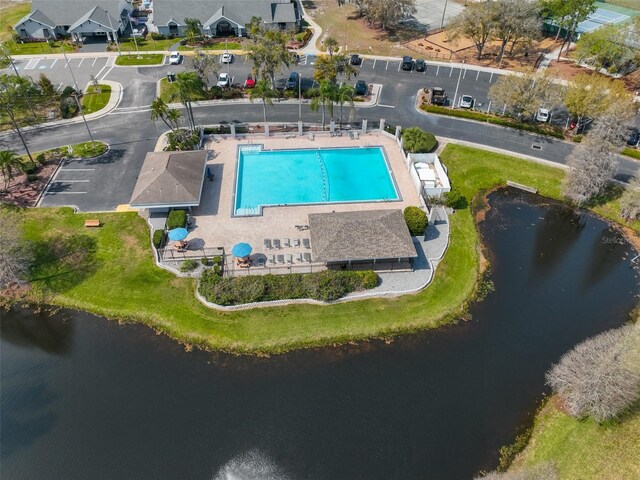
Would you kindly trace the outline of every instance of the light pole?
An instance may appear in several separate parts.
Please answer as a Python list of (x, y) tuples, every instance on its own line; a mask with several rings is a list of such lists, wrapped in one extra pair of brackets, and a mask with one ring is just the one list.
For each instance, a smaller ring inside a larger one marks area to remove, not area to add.
[(442, 17), (441, 24), (440, 28), (442, 29), (444, 25), (445, 16), (448, 2), (448, 0), (445, 0), (445, 4), (444, 5)]
[[(230, 60), (231, 60), (228, 56), (227, 59), (227, 75), (229, 78), (230, 74)], [(225, 40), (225, 50), (227, 54), (227, 56), (229, 55), (228, 48), (228, 37), (226, 37)]]
[[(131, 36), (133, 37), (135, 46), (136, 48), (137, 55), (137, 59), (141, 59), (142, 58), (140, 54), (136, 38), (135, 34), (133, 32), (133, 28), (131, 28), (132, 32)], [(129, 25), (130, 27), (132, 23), (131, 20), (130, 12), (128, 10), (127, 13), (129, 21)]]
[(75, 90), (77, 91), (79, 90), (77, 82), (74, 74), (65, 51), (64, 50), (64, 46), (61, 46), (61, 49), (66, 62), (67, 67), (69, 70), (73, 80)]
[(112, 36), (115, 41), (117, 48), (119, 57), (121, 54), (121, 53), (119, 45), (118, 37), (114, 30), (112, 23), (111, 17), (108, 12), (109, 11), (105, 11), (107, 14), (109, 21)]
[(81, 115), (86, 128), (89, 135), (90, 141), (91, 139), (92, 146), (95, 146), (95, 142), (87, 122), (84, 114), (82, 110), (82, 107), (78, 99), (78, 97), (77, 92), (72, 95), (74, 98), (78, 107), (79, 111)]
[(11, 56), (4, 43), (2, 43), (2, 50), (10, 62), (11, 65), (17, 77), (20, 78), (20, 76)]

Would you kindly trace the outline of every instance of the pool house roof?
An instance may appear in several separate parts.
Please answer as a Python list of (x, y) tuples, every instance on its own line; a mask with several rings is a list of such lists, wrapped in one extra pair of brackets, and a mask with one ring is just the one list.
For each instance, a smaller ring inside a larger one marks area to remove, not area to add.
[(147, 153), (131, 198), (130, 205), (137, 208), (152, 208), (187, 207), (199, 205), (208, 155), (207, 151), (186, 151), (184, 152), (153, 152)]
[(398, 209), (386, 210), (355, 211), (347, 212), (309, 214), (309, 226), (314, 260), (327, 263), (355, 261), (365, 261), (399, 259), (410, 259), (418, 256), (402, 212)]

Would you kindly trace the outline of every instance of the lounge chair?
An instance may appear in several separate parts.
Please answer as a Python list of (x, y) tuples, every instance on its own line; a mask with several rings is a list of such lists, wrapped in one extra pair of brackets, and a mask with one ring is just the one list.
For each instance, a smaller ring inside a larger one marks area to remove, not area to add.
[(277, 259), (278, 263), (283, 264), (284, 262), (284, 255), (280, 254), (278, 256), (277, 254)]
[(281, 244), (279, 239), (274, 239), (273, 242), (273, 247), (277, 249), (279, 249), (281, 248)]
[(267, 249), (273, 249), (271, 239), (264, 239), (264, 247)]
[(311, 254), (307, 252), (303, 254), (304, 258), (304, 261), (308, 263), (311, 263)]
[(301, 241), (303, 242), (303, 246), (308, 249), (310, 248), (310, 239), (306, 238), (305, 238)]
[(292, 238), (292, 246), (295, 247), (299, 247), (300, 245), (300, 240), (298, 238), (294, 238), (293, 240)]
[(285, 257), (286, 259), (286, 263), (288, 264), (292, 264), (293, 262), (292, 256), (291, 254), (287, 254)]
[(298, 263), (302, 263), (303, 261), (303, 254), (301, 253), (297, 253), (296, 256), (296, 262)]
[(283, 243), (284, 247), (289, 247), (291, 246), (289, 238), (285, 238), (284, 240), (283, 238)]
[(268, 262), (270, 265), (274, 265), (276, 262), (275, 255), (272, 254), (268, 256)]
[(313, 141), (315, 139), (315, 135), (314, 134), (310, 132), (308, 135), (308, 139), (311, 141)]

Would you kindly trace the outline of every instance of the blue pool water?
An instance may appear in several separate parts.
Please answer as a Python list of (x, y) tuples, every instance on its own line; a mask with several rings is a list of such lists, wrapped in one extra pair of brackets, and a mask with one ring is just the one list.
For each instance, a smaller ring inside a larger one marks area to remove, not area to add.
[(254, 146), (248, 147), (240, 147), (237, 171), (235, 210), (235, 215), (252, 215), (259, 214), (263, 206), (398, 200), (399, 196), (391, 176), (390, 170), (381, 147), (326, 149), (281, 150), (263, 151)]

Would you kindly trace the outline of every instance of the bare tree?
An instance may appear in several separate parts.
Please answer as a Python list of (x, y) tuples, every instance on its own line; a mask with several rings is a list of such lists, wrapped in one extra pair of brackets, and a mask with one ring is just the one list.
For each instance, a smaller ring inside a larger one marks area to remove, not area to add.
[(521, 120), (533, 117), (540, 107), (552, 109), (560, 102), (560, 90), (554, 83), (554, 78), (546, 71), (538, 73), (532, 68), (523, 73), (501, 76), (499, 80), (490, 88), (489, 97), (494, 103), (507, 106), (510, 111)]
[(566, 177), (563, 187), (564, 194), (568, 200), (577, 206), (583, 206), (602, 192), (610, 179), (615, 172), (618, 164), (617, 154), (608, 143), (600, 140), (590, 134), (574, 150), (567, 158), (567, 163), (571, 168)]
[(640, 342), (640, 324), (631, 324), (620, 328), (608, 331), (586, 340), (564, 355), (546, 374), (547, 383), (563, 400), (567, 412), (573, 416), (581, 418), (588, 416), (599, 422), (616, 417), (637, 401), (640, 395), (640, 373), (637, 363), (637, 349)]
[(361, 10), (362, 14), (370, 23), (379, 25), (385, 31), (396, 26), (401, 21), (416, 13), (415, 0), (363, 0), (363, 7)]
[(545, 462), (534, 466), (515, 470), (510, 470), (506, 472), (491, 472), (481, 476), (475, 477), (475, 480), (559, 480), (559, 476), (557, 468), (552, 462)]
[(496, 13), (494, 38), (500, 41), (499, 60), (501, 64), (508, 44), (511, 43), (510, 54), (518, 41), (524, 40), (529, 42), (537, 36), (540, 31), (541, 21), (538, 11), (539, 9), (537, 2), (525, 0), (498, 0), (497, 5)]
[(218, 66), (217, 56), (207, 54), (197, 49), (192, 57), (188, 57), (187, 63), (196, 73), (203, 83), (207, 90), (209, 87), (209, 75), (217, 75), (219, 64)]
[(477, 52), (477, 58), (481, 59), (486, 44), (496, 32), (497, 24), (496, 20), (498, 13), (496, 2), (471, 3), (449, 23), (449, 30), (451, 34), (448, 39), (454, 41), (461, 37), (468, 37), (474, 42)]
[(0, 250), (0, 290), (4, 289), (13, 285), (24, 283), (26, 280), (28, 270), (32, 257), (28, 244), (24, 241), (22, 225), (19, 215), (6, 208), (0, 208), (0, 238), (0, 244), (2, 247)]
[(620, 205), (621, 209), (620, 216), (627, 221), (632, 221), (640, 219), (640, 176), (635, 176), (630, 181), (620, 199)]

